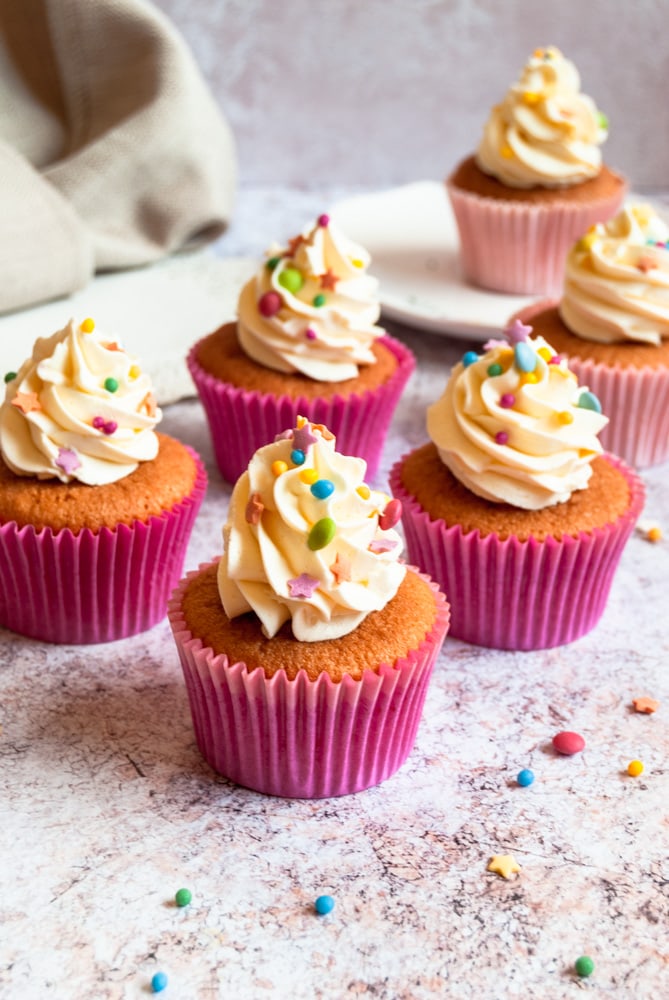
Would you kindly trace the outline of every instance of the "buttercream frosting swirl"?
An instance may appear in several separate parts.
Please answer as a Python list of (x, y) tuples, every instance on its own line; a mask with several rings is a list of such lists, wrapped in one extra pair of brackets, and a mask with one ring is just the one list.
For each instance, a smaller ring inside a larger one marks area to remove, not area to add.
[(600, 172), (602, 162), (600, 146), (607, 137), (607, 121), (590, 97), (580, 92), (580, 78), (575, 65), (553, 46), (536, 50), (525, 66), (518, 81), (510, 87), (502, 102), (493, 108), (486, 125), (475, 157), (480, 168), (508, 186), (518, 188), (570, 186), (596, 176)]
[(158, 439), (153, 429), (162, 416), (153, 396), (151, 382), (135, 358), (127, 354), (117, 342), (96, 329), (91, 318), (78, 325), (73, 320), (50, 337), (37, 339), (31, 356), (7, 381), (5, 399), (0, 409), (0, 451), (7, 466), (18, 475), (58, 479), (66, 483), (74, 480), (90, 485), (103, 485), (119, 480), (134, 471), (140, 462), (154, 459), (158, 450)]
[(394, 597), (407, 569), (398, 560), (403, 544), (393, 526), (402, 514), (400, 502), (370, 488), (363, 482), (367, 464), (362, 459), (344, 456), (335, 451), (334, 436), (325, 428), (298, 417), (297, 426), (257, 451), (235, 486), (223, 532), (224, 553), (219, 564), (218, 585), (223, 606), (229, 619), (253, 610), (261, 621), (264, 634), (271, 639), (289, 618), (295, 639), (309, 641), (337, 638), (352, 631), (371, 611), (380, 610)]
[(241, 290), (238, 307), (238, 339), (246, 354), (265, 367), (288, 373), (299, 372), (317, 381), (337, 382), (356, 377), (360, 366), (375, 363), (372, 343), (385, 332), (376, 323), (380, 315), (377, 280), (366, 272), (371, 259), (365, 249), (347, 238), (326, 215), (321, 215), (318, 220), (289, 242), (286, 248), (272, 247), (262, 268)]
[(586, 340), (607, 343), (638, 342), (659, 345), (662, 339), (669, 337), (669, 228), (649, 204), (628, 205), (607, 223), (594, 225), (572, 248), (567, 257), (564, 287), (559, 309), (563, 321), (574, 334)]
[(507, 503), (523, 509), (541, 509), (567, 500), (574, 491), (585, 488), (591, 475), (591, 460), (603, 450), (596, 436), (608, 422), (595, 396), (577, 382), (576, 377), (542, 337), (528, 337), (533, 329), (517, 320), (505, 331), (509, 340), (488, 342), (482, 355), (469, 351), (453, 370), (442, 397), (427, 409), (427, 428), (443, 462), (463, 485), (474, 493), (493, 502)]

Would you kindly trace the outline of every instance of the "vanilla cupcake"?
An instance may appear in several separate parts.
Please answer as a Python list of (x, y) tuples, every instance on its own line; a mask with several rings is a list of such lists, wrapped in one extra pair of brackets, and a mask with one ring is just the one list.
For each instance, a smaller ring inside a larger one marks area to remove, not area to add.
[(462, 268), (466, 279), (484, 288), (519, 294), (558, 294), (562, 282), (565, 256), (572, 242), (592, 224), (609, 219), (621, 205), (626, 191), (626, 181), (603, 164), (600, 147), (608, 135), (608, 121), (589, 96), (580, 92), (580, 78), (575, 65), (553, 46), (536, 50), (500, 104), (494, 107), (486, 124), (477, 152), (460, 163), (446, 183), (460, 235)]
[(325, 214), (282, 247), (272, 246), (257, 274), (244, 287), (240, 295), (237, 322), (228, 323), (193, 346), (187, 361), (210, 425), (217, 463), (224, 478), (233, 483), (242, 474), (254, 452), (302, 415), (331, 429), (343, 450), (366, 459), (370, 479), (375, 474), (394, 409), (415, 364), (411, 352), (376, 325), (380, 312), (377, 281), (368, 272), (370, 257), (364, 249), (346, 238)]
[(602, 614), (622, 549), (642, 508), (644, 492), (640, 479), (616, 457), (604, 454), (597, 437), (607, 422), (595, 394), (579, 383), (564, 361), (542, 337), (530, 337), (531, 328), (517, 321), (506, 332), (508, 340), (488, 343), (481, 355), (469, 351), (453, 371), (442, 397), (428, 409), (427, 424), (430, 442), (403, 457), (391, 470), (391, 491), (401, 502), (409, 558), (436, 579), (447, 593), (452, 607), (451, 635), (469, 642), (502, 649), (536, 649), (568, 643), (592, 629)]
[(431, 672), (448, 627), (448, 605), (434, 583), (399, 560), (403, 545), (395, 527), (401, 513), (400, 504), (365, 484), (365, 461), (337, 453), (332, 433), (299, 417), (294, 427), (257, 452), (234, 488), (224, 532), (224, 555), (188, 575), (175, 592), (169, 614), (186, 682), (198, 745), (213, 769), (238, 783), (268, 794), (313, 798), (351, 793), (378, 783), (398, 770), (413, 746)]
[(97, 330), (91, 318), (80, 324), (70, 323), (50, 337), (37, 339), (31, 356), (17, 371), (5, 375), (6, 390), (0, 416), (0, 625), (33, 638), (60, 643), (104, 642), (147, 629), (165, 616), (167, 599), (181, 573), (188, 538), (207, 485), (201, 460), (190, 448), (154, 429), (161, 417), (148, 376), (116, 340)]
[(649, 204), (637, 204), (627, 207), (608, 223), (594, 226), (572, 247), (567, 257), (565, 281), (561, 300), (535, 303), (518, 314), (567, 358), (570, 369), (596, 393), (610, 421), (600, 435), (604, 446), (633, 465), (646, 468), (669, 459), (669, 228)]

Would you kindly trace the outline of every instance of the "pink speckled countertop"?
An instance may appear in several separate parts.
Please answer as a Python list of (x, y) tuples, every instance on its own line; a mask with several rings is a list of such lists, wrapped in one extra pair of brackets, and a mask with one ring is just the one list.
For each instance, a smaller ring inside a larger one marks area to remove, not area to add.
[[(4, 1000), (146, 998), (153, 973), (165, 970), (170, 982), (162, 996), (182, 1000), (370, 997), (407, 1000), (427, 997), (563, 999), (586, 989), (593, 997), (658, 998), (669, 991), (667, 928), (669, 642), (666, 603), (669, 586), (669, 464), (643, 472), (648, 496), (645, 517), (665, 528), (665, 540), (653, 545), (638, 531), (626, 547), (604, 616), (595, 630), (570, 646), (534, 653), (495, 652), (447, 639), (434, 674), (415, 748), (401, 770), (383, 785), (353, 796), (312, 802), (268, 798), (232, 785), (209, 770), (195, 747), (184, 684), (167, 622), (140, 636), (104, 646), (55, 648), (0, 631), (2, 850), (0, 909), (0, 995)], [(395, 458), (425, 440), (424, 406), (441, 392), (448, 369), (470, 344), (392, 326), (417, 355), (418, 366), (397, 411), (377, 482), (383, 483)], [(195, 447), (207, 462), (211, 485), (189, 547), (187, 569), (219, 552), (230, 488), (218, 477), (201, 405), (188, 399), (166, 408), (163, 429)], [(587, 739), (586, 751), (572, 759), (555, 755), (550, 739), (560, 729), (575, 729)], [(492, 854), (512, 853), (523, 870), (508, 881), (486, 870)], [(631, 701), (648, 694), (662, 703), (653, 716), (634, 712)], [(583, 953), (596, 962), (593, 977), (579, 981), (572, 966)], [(334, 912), (316, 917), (312, 901), (325, 892), (336, 898)], [(178, 910), (172, 899), (182, 885), (194, 893), (191, 905)], [(528, 766), (537, 776), (531, 788), (519, 788), (515, 775)], [(631, 779), (625, 768), (633, 757), (645, 762), (644, 774)]]

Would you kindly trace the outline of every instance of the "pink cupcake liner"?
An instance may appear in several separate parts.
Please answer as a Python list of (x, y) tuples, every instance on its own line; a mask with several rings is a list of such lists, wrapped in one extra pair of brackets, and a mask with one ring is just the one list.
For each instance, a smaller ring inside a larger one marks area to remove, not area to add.
[(250, 459), (257, 450), (275, 439), (276, 435), (294, 426), (298, 415), (325, 426), (337, 437), (337, 451), (364, 458), (367, 463), (367, 477), (372, 479), (377, 470), (390, 423), (401, 394), (415, 366), (415, 360), (410, 350), (397, 340), (386, 335), (380, 340), (398, 359), (398, 367), (386, 383), (374, 389), (344, 397), (336, 395), (329, 399), (279, 396), (243, 389), (217, 379), (202, 369), (196, 358), (197, 343), (188, 354), (187, 362), (208, 420), (218, 467), (224, 479), (233, 484), (247, 468)]
[(313, 682), (303, 670), (291, 681), (281, 670), (268, 680), (261, 668), (248, 672), (243, 662), (231, 662), (224, 653), (216, 655), (186, 628), (181, 603), (188, 580), (204, 569), (204, 565), (181, 581), (169, 606), (169, 616), (186, 683), (198, 749), (213, 769), (236, 783), (269, 795), (296, 798), (320, 798), (349, 794), (376, 785), (392, 775), (404, 763), (414, 744), (432, 670), (448, 629), (449, 609), (444, 596), (429, 578), (420, 573), (434, 592), (437, 609), (436, 621), (421, 645), (391, 666), (382, 663), (377, 673), (368, 669), (359, 681), (347, 676), (335, 684), (326, 673)]
[(408, 557), (438, 582), (451, 602), (451, 636), (476, 645), (508, 650), (532, 650), (568, 644), (593, 629), (603, 613), (615, 572), (624, 546), (643, 507), (645, 493), (642, 481), (618, 458), (606, 454), (606, 459), (623, 473), (630, 487), (630, 509), (609, 525), (557, 541), (551, 536), (542, 543), (532, 538), (523, 542), (514, 536), (502, 541), (495, 533), (482, 537), (476, 530), (465, 534), (458, 524), (447, 527), (442, 519), (434, 520), (405, 489), (400, 478), (402, 459), (391, 469), (390, 485), (393, 495), (401, 500)]
[(59, 644), (87, 644), (107, 642), (144, 631), (166, 617), (168, 599), (182, 572), (186, 549), (194, 521), (203, 499), (207, 482), (204, 466), (196, 453), (189, 449), (197, 464), (196, 480), (192, 492), (169, 511), (129, 525), (121, 524), (114, 530), (104, 527), (98, 533), (85, 528), (76, 534), (67, 529), (54, 532), (49, 527), (38, 531), (32, 526), (18, 527), (14, 521), (0, 525), (0, 625), (30, 638)]
[(506, 293), (558, 295), (562, 288), (566, 256), (573, 243), (584, 234), (591, 225), (609, 220), (616, 213), (624, 200), (625, 189), (609, 197), (590, 203), (562, 202), (549, 205), (522, 203), (488, 198), (463, 190), (447, 182), (446, 186), (459, 231), (461, 264), (464, 276), (469, 281), (484, 288)]
[[(604, 448), (635, 467), (647, 467), (658, 464), (669, 458), (669, 368), (647, 366), (640, 368), (611, 365), (570, 355), (567, 364), (581, 384), (588, 387), (599, 399), (604, 413), (609, 419), (609, 423), (598, 435)], [(534, 315), (556, 305), (557, 300), (545, 300), (533, 304), (518, 312), (516, 316), (529, 324)]]

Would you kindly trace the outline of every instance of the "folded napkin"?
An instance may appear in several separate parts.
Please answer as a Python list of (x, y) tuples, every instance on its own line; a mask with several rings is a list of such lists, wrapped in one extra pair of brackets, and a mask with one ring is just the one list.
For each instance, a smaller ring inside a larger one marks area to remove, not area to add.
[(85, 286), (95, 272), (143, 265), (177, 250), (194, 246), (220, 235), (231, 215), (236, 176), (233, 138), (183, 40), (168, 20), (145, 0), (0, 0), (0, 313), (68, 294)]

